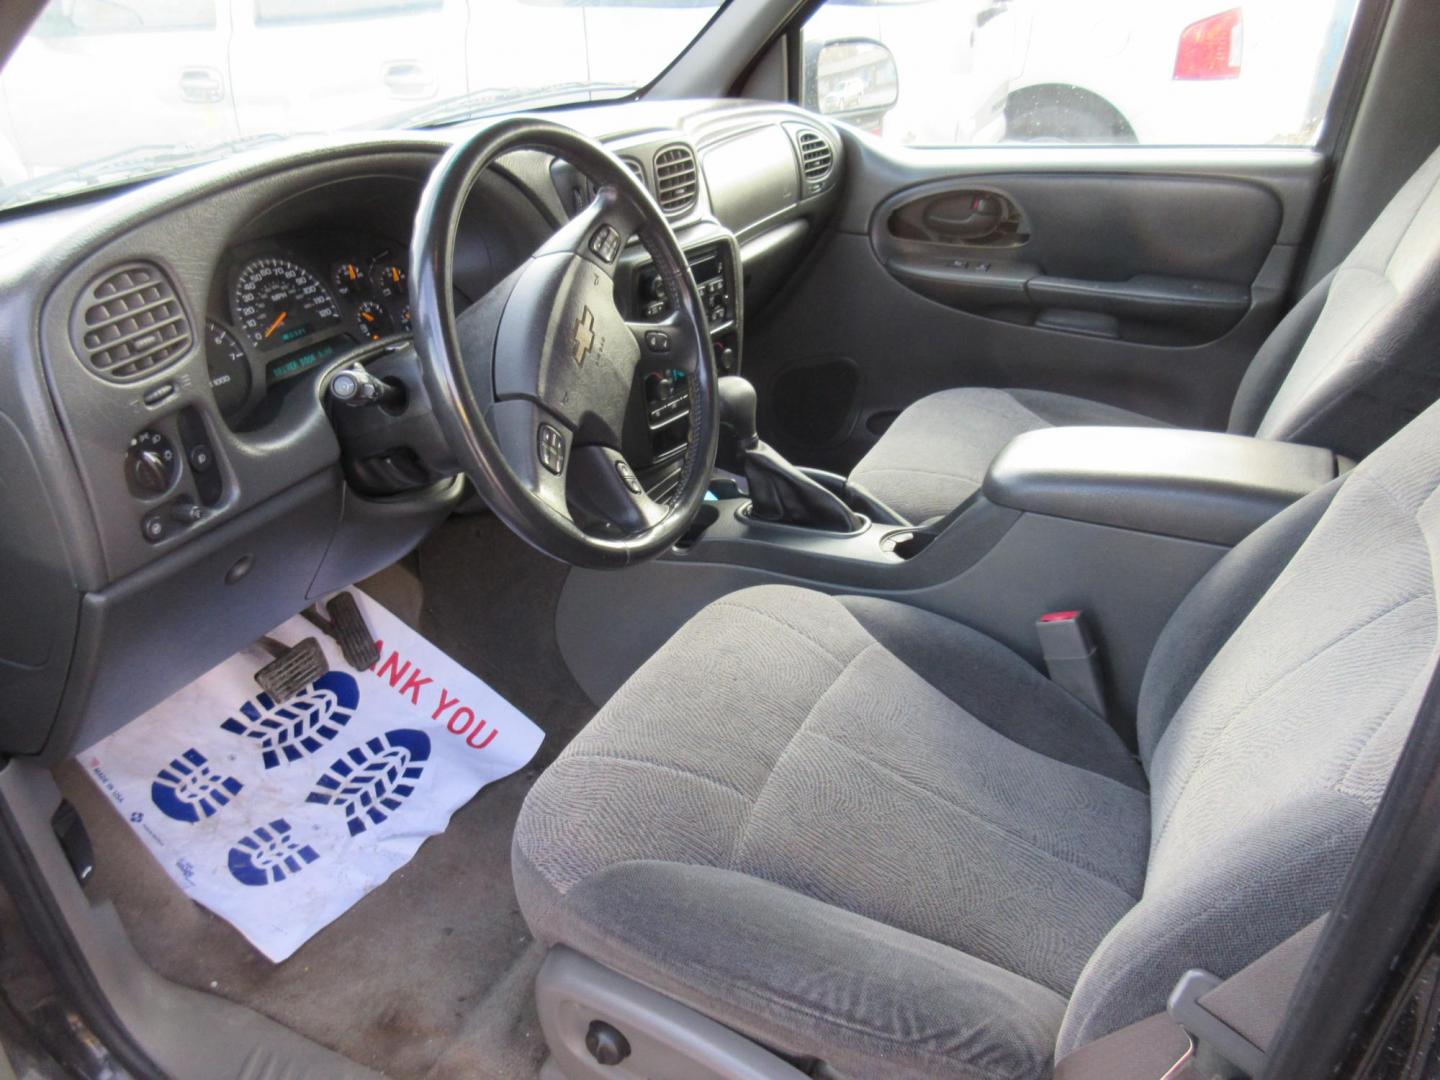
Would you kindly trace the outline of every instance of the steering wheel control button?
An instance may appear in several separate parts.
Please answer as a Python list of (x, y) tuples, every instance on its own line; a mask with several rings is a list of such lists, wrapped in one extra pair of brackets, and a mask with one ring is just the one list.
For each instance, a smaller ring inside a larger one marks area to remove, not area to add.
[(653, 352), (661, 353), (670, 351), (671, 343), (669, 335), (664, 330), (648, 330), (645, 335), (646, 346)]
[(593, 235), (590, 242), (590, 250), (603, 261), (607, 263), (613, 262), (619, 253), (621, 241), (618, 231), (608, 224), (602, 224)]
[(638, 495), (642, 493), (642, 486), (629, 464), (623, 460), (615, 460), (616, 471), (626, 488), (633, 494)]
[(157, 543), (165, 537), (166, 527), (163, 518), (158, 514), (153, 513), (146, 516), (141, 523), (141, 532), (145, 540), (151, 543)]
[(542, 466), (553, 474), (558, 475), (563, 471), (565, 456), (565, 445), (564, 438), (560, 431), (548, 423), (540, 423), (537, 434), (537, 453)]
[(191, 447), (188, 454), (190, 465), (195, 472), (205, 472), (212, 468), (214, 464), (213, 454), (207, 444), (198, 444)]
[(151, 429), (143, 431), (131, 439), (126, 455), (125, 466), (126, 475), (133, 492), (141, 497), (149, 497), (162, 494), (170, 489), (178, 477), (178, 459), (173, 445), (165, 435)]

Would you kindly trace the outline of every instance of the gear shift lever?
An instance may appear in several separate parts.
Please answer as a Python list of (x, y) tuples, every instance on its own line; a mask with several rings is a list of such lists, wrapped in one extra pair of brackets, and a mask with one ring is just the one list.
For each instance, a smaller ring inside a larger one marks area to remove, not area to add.
[(758, 438), (756, 427), (757, 398), (753, 385), (741, 376), (723, 376), (718, 381), (718, 402), (722, 426), (730, 428), (735, 440), (735, 455), (743, 464), (752, 502), (751, 516), (759, 520), (840, 532), (850, 532), (860, 529), (862, 522), (835, 494), (803, 473)]

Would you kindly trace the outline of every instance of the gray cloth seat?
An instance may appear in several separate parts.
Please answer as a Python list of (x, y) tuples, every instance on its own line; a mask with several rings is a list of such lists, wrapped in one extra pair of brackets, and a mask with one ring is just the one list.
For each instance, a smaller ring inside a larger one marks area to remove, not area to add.
[(517, 822), (512, 861), (521, 910), (539, 940), (568, 946), (790, 1057), (819, 1060), (838, 1077), (1047, 1077), (1057, 1056), (1162, 1009), (1176, 978), (1191, 966), (1229, 975), (1327, 911), (1382, 793), (1436, 662), (1436, 565), (1440, 550), (1440, 407), (1435, 407), (1347, 476), (1274, 518), (1221, 560), (1182, 603), (1157, 641), (1141, 687), (1136, 756), (1108, 728), (999, 643), (949, 620), (890, 601), (771, 586), (731, 594), (703, 610), (635, 674), (535, 784)]
[[(1277, 326), (1252, 360), (1232, 402), (1228, 432), (1321, 446), (1358, 461), (1440, 396), (1440, 362), (1434, 342), (1440, 339), (1440, 153), (1438, 149), (1399, 191), (1341, 266), (1312, 288)], [(1080, 397), (1022, 389), (961, 388), (930, 395), (907, 407), (851, 472), (850, 481), (914, 523), (948, 513), (976, 492), (995, 454), (1014, 436), (1037, 428), (1072, 425), (1163, 426), (1163, 421)]]

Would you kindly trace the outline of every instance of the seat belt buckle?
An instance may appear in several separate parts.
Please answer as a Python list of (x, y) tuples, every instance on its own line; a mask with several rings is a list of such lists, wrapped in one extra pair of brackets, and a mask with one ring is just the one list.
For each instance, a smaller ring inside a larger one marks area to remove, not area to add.
[(1081, 610), (1065, 610), (1046, 613), (1035, 623), (1048, 677), (1092, 711), (1103, 718), (1106, 712), (1098, 649)]

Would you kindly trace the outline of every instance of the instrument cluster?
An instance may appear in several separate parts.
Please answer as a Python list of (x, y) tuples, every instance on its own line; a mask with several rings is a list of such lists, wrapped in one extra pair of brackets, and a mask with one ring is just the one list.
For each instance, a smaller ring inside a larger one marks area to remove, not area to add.
[(408, 251), (377, 237), (328, 232), (292, 235), (244, 245), (229, 253), (212, 295), (205, 330), (206, 360), (217, 408), (231, 425), (242, 422), (279, 383), (304, 375), (363, 343), (409, 335), (412, 324), (407, 275)]

